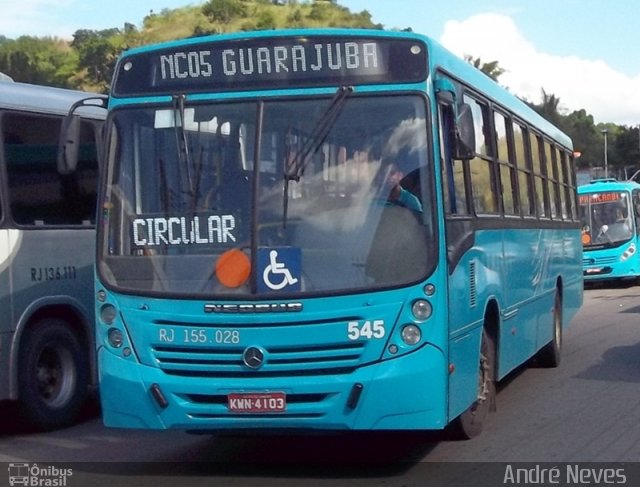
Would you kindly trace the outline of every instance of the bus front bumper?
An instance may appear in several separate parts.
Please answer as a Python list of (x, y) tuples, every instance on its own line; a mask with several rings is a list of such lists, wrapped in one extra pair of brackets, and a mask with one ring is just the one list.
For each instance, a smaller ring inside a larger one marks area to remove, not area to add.
[[(244, 377), (240, 378), (180, 377), (169, 375), (157, 368), (142, 365), (130, 359), (124, 359), (102, 347), (98, 351), (101, 401), (104, 425), (112, 427), (154, 429), (176, 429), (200, 431), (274, 429), (373, 430), (413, 430), (442, 429), (446, 425), (447, 369), (443, 353), (435, 347), (428, 345), (405, 356), (361, 367), (350, 374), (303, 377)], [(286, 408), (277, 412), (259, 412), (247, 413), (230, 411), (229, 396), (235, 397), (248, 394), (285, 396)]]

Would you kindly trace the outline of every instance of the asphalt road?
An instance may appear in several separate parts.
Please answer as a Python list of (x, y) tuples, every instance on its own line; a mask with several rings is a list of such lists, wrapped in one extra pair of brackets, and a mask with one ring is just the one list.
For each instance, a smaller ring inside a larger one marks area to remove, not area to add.
[[(31, 433), (20, 421), (19, 411), (10, 405), (0, 405), (0, 462), (51, 465), (72, 467), (73, 475), (64, 478), (65, 486), (95, 485), (178, 486), (203, 485), (240, 485), (269, 487), (287, 485), (473, 486), (477, 485), (556, 484), (542, 469), (557, 466), (566, 485), (603, 485), (608, 483), (603, 476), (608, 474), (612, 484), (640, 485), (640, 467), (630, 462), (640, 462), (640, 286), (632, 287), (600, 287), (586, 290), (583, 308), (565, 333), (562, 365), (555, 369), (537, 368), (533, 362), (515, 372), (498, 386), (497, 411), (492, 414), (481, 436), (469, 441), (456, 441), (445, 432), (406, 434), (353, 434), (289, 436), (197, 436), (178, 431), (158, 432), (106, 429), (101, 425), (97, 404), (88, 404), (83, 420), (74, 427), (50, 433)], [(523, 462), (527, 482), (511, 482), (511, 469)], [(0, 471), (0, 485), (10, 478)]]

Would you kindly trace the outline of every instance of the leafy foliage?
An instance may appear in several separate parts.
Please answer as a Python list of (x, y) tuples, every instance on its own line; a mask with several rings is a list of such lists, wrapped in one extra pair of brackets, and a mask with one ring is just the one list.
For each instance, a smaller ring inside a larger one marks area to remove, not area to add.
[(10, 75), (14, 80), (38, 84), (45, 84), (58, 87), (68, 86), (68, 80), (76, 70), (78, 61), (77, 54), (65, 41), (51, 38), (39, 38), (27, 36), (23, 36), (15, 40), (0, 37), (0, 71)]
[[(612, 174), (624, 179), (630, 176), (629, 168), (640, 168), (640, 127), (634, 128), (612, 124), (595, 124), (593, 117), (583, 109), (575, 111), (567, 115), (561, 113), (561, 107), (560, 98), (541, 89), (541, 102), (537, 104), (524, 100), (531, 107), (547, 120), (565, 132), (572, 139), (578, 168), (603, 168), (604, 162), (605, 130), (607, 134), (607, 165)], [(506, 71), (495, 61), (485, 63), (480, 59), (466, 54), (464, 59), (478, 69), (497, 82), (499, 77)]]
[(381, 24), (374, 24), (368, 11), (353, 13), (333, 0), (298, 1), (294, 0), (209, 0), (199, 6), (188, 6), (176, 9), (164, 9), (159, 14), (152, 11), (143, 20), (140, 31), (132, 24), (125, 24), (123, 29), (90, 30), (82, 29), (75, 32), (71, 42), (62, 39), (25, 36), (14, 40), (0, 36), (0, 70), (18, 81), (103, 92), (107, 91), (119, 53), (131, 47), (189, 37), (227, 32), (302, 27), (319, 27), (382, 28)]
[(567, 116), (561, 113), (559, 98), (542, 90), (542, 100), (540, 104), (526, 102), (542, 116), (557, 126), (571, 137), (574, 147), (574, 151), (580, 155), (576, 159), (577, 168), (604, 168), (605, 132), (607, 139), (607, 163), (611, 176), (622, 178), (629, 176), (628, 168), (640, 166), (640, 142), (638, 128), (634, 128), (608, 123), (595, 124), (593, 117), (583, 109), (571, 112)]
[[(128, 23), (124, 27), (97, 31), (82, 29), (75, 32), (71, 41), (56, 38), (24, 36), (14, 40), (0, 35), (0, 70), (18, 81), (99, 92), (107, 92), (118, 54), (126, 49), (146, 44), (202, 35), (253, 30), (312, 27), (383, 28), (382, 24), (374, 24), (368, 10), (354, 14), (334, 0), (208, 0), (197, 6), (191, 5), (176, 9), (165, 9), (158, 13), (152, 11), (143, 20), (140, 28)], [(615, 168), (633, 164), (640, 165), (640, 136), (638, 129), (610, 124), (595, 124), (592, 116), (582, 109), (566, 115), (562, 113), (559, 98), (543, 90), (541, 104), (528, 103), (536, 110), (571, 136), (575, 147), (583, 155), (577, 160), (580, 167), (602, 166), (604, 140), (603, 129), (607, 127), (609, 166)], [(497, 61), (485, 62), (467, 55), (466, 60), (496, 81), (504, 72)]]
[(506, 71), (498, 65), (498, 61), (493, 61), (485, 63), (479, 58), (474, 58), (469, 55), (465, 55), (464, 59), (478, 69), (495, 81), (498, 81), (498, 78)]

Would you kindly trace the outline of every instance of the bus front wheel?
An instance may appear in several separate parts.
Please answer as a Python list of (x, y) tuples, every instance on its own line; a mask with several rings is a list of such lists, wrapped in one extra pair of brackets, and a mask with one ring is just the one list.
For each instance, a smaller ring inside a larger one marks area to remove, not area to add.
[(44, 430), (67, 426), (73, 422), (83, 405), (86, 397), (89, 378), (89, 367), (87, 355), (78, 337), (64, 320), (53, 318), (47, 318), (35, 324), (27, 331), (21, 346), (18, 367), (19, 400), (22, 410), (33, 427)]
[(454, 421), (453, 428), (455, 436), (461, 439), (470, 439), (478, 436), (481, 432), (485, 421), (489, 412), (495, 408), (495, 397), (496, 393), (495, 382), (495, 345), (492, 338), (487, 333), (483, 328), (479, 363), (478, 386), (476, 401)]

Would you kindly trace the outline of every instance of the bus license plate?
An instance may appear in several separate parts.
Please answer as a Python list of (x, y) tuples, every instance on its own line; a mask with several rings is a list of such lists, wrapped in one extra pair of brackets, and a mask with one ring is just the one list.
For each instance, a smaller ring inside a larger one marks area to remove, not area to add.
[(272, 392), (270, 393), (234, 393), (228, 394), (228, 401), (227, 405), (230, 412), (237, 413), (280, 413), (286, 411), (286, 395), (282, 392)]

